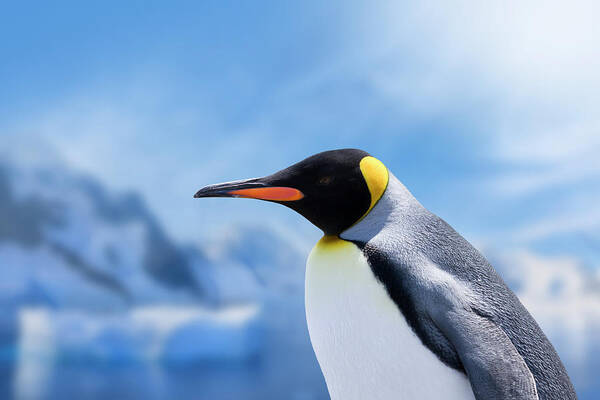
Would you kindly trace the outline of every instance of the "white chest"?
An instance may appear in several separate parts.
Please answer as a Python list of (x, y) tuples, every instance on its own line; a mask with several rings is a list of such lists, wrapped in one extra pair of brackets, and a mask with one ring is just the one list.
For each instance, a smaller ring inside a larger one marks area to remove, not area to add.
[(397, 399), (425, 399), (470, 400), (474, 398), (468, 379), (462, 374), (446, 366), (429, 350), (424, 346), (408, 325), (400, 311), (389, 297), (383, 286), (377, 281), (361, 251), (352, 243), (336, 239), (327, 240), (322, 239), (312, 251), (307, 262), (306, 283), (306, 314), (311, 341), (326, 381), (331, 398), (335, 400), (372, 399), (386, 400)]

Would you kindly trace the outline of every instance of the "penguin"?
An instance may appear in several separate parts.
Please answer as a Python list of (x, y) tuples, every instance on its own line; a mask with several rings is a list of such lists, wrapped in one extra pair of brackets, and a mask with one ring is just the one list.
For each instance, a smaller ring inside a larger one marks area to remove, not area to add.
[(534, 319), (482, 254), (443, 220), (423, 207), (381, 161), (360, 149), (341, 149), (319, 153), (271, 175), (207, 186), (199, 190), (194, 197), (234, 197), (259, 199), (284, 205), (300, 214), (325, 233), (312, 250), (307, 261), (305, 287), (306, 318), (311, 342), (326, 382), (330, 396), (333, 400), (396, 399), (498, 400), (503, 399), (536, 400), (576, 399), (574, 388), (557, 353)]

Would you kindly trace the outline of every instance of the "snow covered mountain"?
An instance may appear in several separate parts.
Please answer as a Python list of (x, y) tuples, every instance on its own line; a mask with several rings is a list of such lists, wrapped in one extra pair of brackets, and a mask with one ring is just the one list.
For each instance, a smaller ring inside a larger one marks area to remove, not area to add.
[[(304, 316), (303, 293), (305, 249), (271, 228), (232, 227), (202, 246), (177, 243), (169, 237), (138, 195), (131, 193), (114, 193), (92, 177), (80, 174), (59, 163), (20, 163), (0, 158), (0, 306), (4, 312), (0, 319), (0, 355), (14, 362), (14, 371), (0, 383), (0, 390), (8, 384), (15, 398), (46, 398), (50, 394), (79, 396), (80, 392), (71, 380), (59, 375), (66, 370), (55, 365), (78, 365), (78, 374), (86, 374), (85, 366), (129, 362), (203, 365), (207, 363), (243, 363), (240, 371), (218, 373), (249, 398), (275, 398), (283, 394), (297, 393), (307, 398), (323, 398), (326, 392), (308, 339)], [(198, 376), (207, 378), (223, 368), (216, 367)], [(247, 375), (260, 384), (246, 387), (250, 382)], [(107, 377), (106, 390), (114, 386)], [(214, 386), (214, 394), (220, 393), (220, 387)]]
[(122, 308), (127, 306), (173, 297), (190, 299), (202, 297), (202, 290), (191, 268), (192, 263), (202, 263), (201, 252), (195, 252), (192, 259), (168, 239), (137, 196), (130, 194), (112, 196), (91, 178), (77, 175), (61, 169), (25, 168), (0, 163), (0, 219), (0, 259), (3, 265), (3, 284), (16, 294), (27, 293), (32, 286), (52, 306), (102, 310)]
[(91, 177), (78, 174), (61, 167), (24, 167), (0, 161), (0, 261), (2, 265), (2, 283), (4, 296), (25, 304), (43, 303), (53, 307), (68, 307), (106, 311), (159, 302), (178, 303), (218, 303), (256, 301), (262, 292), (258, 287), (292, 285), (295, 291), (302, 288), (303, 256), (297, 248), (267, 229), (237, 227), (222, 237), (213, 239), (206, 249), (175, 243), (169, 238), (138, 196), (132, 193), (113, 194)]

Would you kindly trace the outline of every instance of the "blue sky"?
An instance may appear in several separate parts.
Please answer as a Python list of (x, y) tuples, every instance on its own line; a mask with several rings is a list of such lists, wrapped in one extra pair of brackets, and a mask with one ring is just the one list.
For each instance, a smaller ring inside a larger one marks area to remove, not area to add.
[[(566, 9), (561, 3), (480, 5), (458, 2), (451, 5), (341, 2), (187, 2), (123, 2), (90, 4), (64, 2), (51, 4), (6, 4), (1, 16), (0, 125), (8, 138), (27, 138), (27, 146), (51, 149), (72, 166), (100, 177), (110, 187), (140, 191), (174, 237), (192, 241), (221, 226), (236, 222), (291, 225), (313, 239), (316, 231), (286, 210), (255, 202), (206, 201), (200, 204), (190, 198), (197, 188), (211, 182), (267, 174), (318, 151), (343, 147), (361, 147), (384, 161), (427, 207), (438, 213), (475, 242), (532, 247), (545, 253), (575, 253), (592, 264), (597, 261), (600, 185), (600, 119), (597, 112), (600, 84), (600, 38), (593, 18), (598, 7), (586, 2), (575, 2)], [(585, 235), (586, 246), (572, 236)]]

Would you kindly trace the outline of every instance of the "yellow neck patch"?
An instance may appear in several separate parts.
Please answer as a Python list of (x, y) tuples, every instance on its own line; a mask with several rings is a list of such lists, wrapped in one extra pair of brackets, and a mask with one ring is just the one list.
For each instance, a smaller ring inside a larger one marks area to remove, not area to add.
[(350, 245), (352, 245), (352, 243), (345, 240), (341, 239), (337, 236), (331, 235), (325, 235), (318, 241), (315, 247), (315, 250), (320, 252), (324, 251), (326, 252), (330, 252), (334, 251), (341, 250)]
[(358, 221), (362, 220), (373, 208), (382, 196), (387, 186), (389, 178), (389, 174), (388, 170), (382, 162), (371, 156), (366, 156), (360, 162), (360, 168), (368, 187), (371, 197), (371, 201), (370, 206), (364, 215)]

